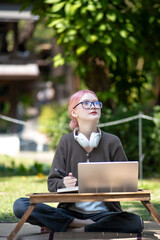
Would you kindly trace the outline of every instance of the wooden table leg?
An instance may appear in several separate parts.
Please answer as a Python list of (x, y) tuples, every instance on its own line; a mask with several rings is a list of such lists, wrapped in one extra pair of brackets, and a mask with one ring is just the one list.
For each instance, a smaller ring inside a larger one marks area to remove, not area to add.
[(26, 221), (32, 212), (36, 205), (37, 204), (34, 204), (30, 205), (30, 206), (24, 214), (16, 226), (13, 230), (8, 237), (8, 240), (13, 240), (18, 232), (21, 228), (22, 226)]
[(160, 215), (159, 214), (150, 201), (141, 201), (142, 203), (149, 212), (156, 222), (160, 225)]

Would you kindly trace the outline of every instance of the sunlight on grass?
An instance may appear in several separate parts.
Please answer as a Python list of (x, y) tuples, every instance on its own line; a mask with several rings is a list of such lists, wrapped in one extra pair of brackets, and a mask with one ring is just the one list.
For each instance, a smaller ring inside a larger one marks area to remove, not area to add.
[(17, 220), (14, 216), (12, 208), (13, 208), (13, 204), (16, 199), (20, 197), (24, 197), (27, 193), (42, 192), (48, 192), (47, 187), (47, 177), (43, 175), (39, 175), (35, 176), (31, 176), (5, 177), (1, 177), (0, 180), (0, 187), (1, 191), (0, 196), (0, 202), (1, 206), (0, 213), (0, 222), (11, 221), (17, 221)]
[[(46, 176), (41, 173), (37, 174), (39, 175), (33, 176), (28, 176), (0, 177), (0, 202), (1, 206), (0, 211), (0, 222), (16, 222), (19, 220), (14, 216), (13, 211), (13, 204), (16, 199), (20, 197), (25, 197), (25, 195), (29, 193), (42, 192), (48, 192), (47, 185), (47, 176)], [(144, 179), (141, 185), (139, 181), (139, 188), (144, 189), (151, 190), (152, 194), (151, 195), (151, 201), (154, 205), (160, 214), (160, 180), (158, 179)], [(148, 212), (140, 202), (123, 202), (121, 203), (123, 210), (136, 213), (140, 215), (145, 220), (149, 220), (153, 221), (153, 219)], [(57, 206), (53, 202), (52, 206)]]
[[(145, 179), (141, 182), (140, 180), (138, 186), (139, 186), (139, 190), (140, 189), (150, 190), (151, 192), (151, 201), (154, 206), (159, 213), (160, 213), (160, 179)], [(123, 202), (121, 203), (123, 210), (125, 210), (131, 212), (137, 213), (138, 214), (145, 220), (149, 221), (153, 221), (153, 219), (152, 217), (142, 204), (141, 202)]]

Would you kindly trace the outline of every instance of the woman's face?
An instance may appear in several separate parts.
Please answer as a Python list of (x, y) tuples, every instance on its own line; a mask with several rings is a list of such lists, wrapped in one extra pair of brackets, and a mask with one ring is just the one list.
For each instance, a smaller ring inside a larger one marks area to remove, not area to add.
[[(101, 115), (101, 109), (97, 109), (92, 103), (91, 108), (87, 109), (84, 109), (82, 105), (83, 104), (79, 104), (74, 110), (73, 108), (74, 117), (78, 120), (76, 121), (81, 120), (92, 120), (96, 122), (96, 125), (99, 121), (99, 119)], [(81, 98), (79, 101), (79, 103), (82, 102), (87, 102), (85, 101), (93, 102), (98, 101), (97, 97), (91, 93), (85, 93)]]

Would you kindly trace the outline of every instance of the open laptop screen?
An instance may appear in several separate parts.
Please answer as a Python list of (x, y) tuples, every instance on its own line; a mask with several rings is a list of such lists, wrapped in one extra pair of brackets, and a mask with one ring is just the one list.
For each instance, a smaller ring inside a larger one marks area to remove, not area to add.
[(91, 162), (79, 163), (78, 166), (78, 180), (79, 192), (82, 193), (88, 193), (109, 192), (136, 192), (138, 187), (138, 162), (136, 161), (125, 161), (123, 162)]

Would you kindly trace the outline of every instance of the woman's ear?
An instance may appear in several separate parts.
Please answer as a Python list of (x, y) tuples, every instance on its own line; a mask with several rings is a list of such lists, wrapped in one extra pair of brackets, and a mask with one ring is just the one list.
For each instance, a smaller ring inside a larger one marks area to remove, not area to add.
[(72, 117), (77, 118), (77, 114), (76, 114), (74, 109), (72, 109), (71, 113)]

